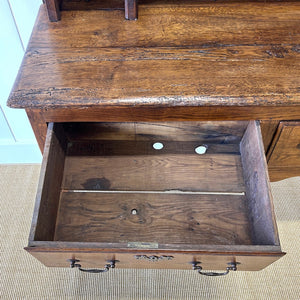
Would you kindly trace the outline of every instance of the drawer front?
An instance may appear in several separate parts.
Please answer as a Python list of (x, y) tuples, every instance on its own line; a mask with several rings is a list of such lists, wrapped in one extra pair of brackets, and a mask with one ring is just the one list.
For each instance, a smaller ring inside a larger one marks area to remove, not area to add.
[(267, 156), (270, 175), (271, 180), (280, 180), (289, 177), (296, 176), (300, 176), (300, 121), (294, 122), (280, 122)]
[(225, 270), (229, 263), (236, 262), (238, 271), (257, 271), (266, 267), (281, 257), (283, 253), (279, 254), (277, 253), (265, 255), (259, 254), (192, 254), (170, 253), (106, 253), (84, 252), (80, 251), (76, 252), (71, 252), (51, 251), (47, 252), (41, 251), (29, 251), (33, 256), (39, 260), (45, 265), (49, 267), (70, 267), (69, 259), (76, 259), (83, 268), (103, 268), (107, 262), (114, 260), (116, 261), (116, 268), (165, 269), (192, 269), (192, 262), (198, 262), (203, 267), (203, 271), (208, 270)]

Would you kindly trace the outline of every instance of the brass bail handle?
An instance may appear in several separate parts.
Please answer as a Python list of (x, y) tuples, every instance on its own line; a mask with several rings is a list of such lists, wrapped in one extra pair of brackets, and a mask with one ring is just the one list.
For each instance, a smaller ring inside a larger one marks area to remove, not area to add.
[(78, 268), (79, 270), (83, 272), (96, 273), (101, 273), (108, 272), (110, 268), (115, 268), (115, 263), (119, 261), (116, 260), (114, 260), (106, 261), (109, 263), (105, 265), (103, 269), (84, 269), (80, 266), (82, 265), (77, 263), (81, 261), (80, 260), (74, 259), (69, 259), (66, 261), (70, 262), (70, 268)]
[(204, 272), (203, 273), (202, 268), (199, 264), (202, 262), (192, 262), (192, 268), (193, 270), (197, 270), (199, 274), (207, 276), (223, 276), (228, 274), (230, 270), (231, 271), (237, 271), (237, 264), (240, 264), (236, 262), (232, 262), (228, 263), (228, 268), (227, 266), (226, 271), (220, 273), (216, 272)]

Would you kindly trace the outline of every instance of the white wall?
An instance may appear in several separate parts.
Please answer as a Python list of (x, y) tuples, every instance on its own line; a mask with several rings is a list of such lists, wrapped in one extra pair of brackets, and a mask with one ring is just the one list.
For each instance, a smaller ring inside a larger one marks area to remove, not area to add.
[(29, 40), (38, 10), (43, 0), (0, 0), (0, 163), (33, 163), (41, 161), (41, 155), (28, 119), (24, 110), (13, 109), (6, 107), (6, 102), (18, 71), (27, 45)]

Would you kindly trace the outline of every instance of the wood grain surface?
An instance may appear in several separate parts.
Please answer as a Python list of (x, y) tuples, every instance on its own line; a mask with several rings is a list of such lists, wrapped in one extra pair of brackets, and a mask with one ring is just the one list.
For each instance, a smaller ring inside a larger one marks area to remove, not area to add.
[(32, 240), (53, 240), (55, 231), (55, 227), (57, 212), (58, 210), (61, 186), (63, 176), (66, 144), (66, 139), (62, 137), (63, 131), (59, 130), (59, 125), (50, 123), (48, 129), (40, 176), (36, 197), (36, 201), (29, 239)]
[[(269, 147), (275, 131), (279, 123), (282, 118), (295, 120), (300, 116), (300, 106), (294, 107), (292, 111), (289, 106), (281, 107), (272, 106), (246, 107), (237, 106), (233, 108), (221, 106), (213, 107), (214, 106), (194, 107), (185, 106), (177, 107), (136, 107), (128, 106), (115, 108), (111, 107), (95, 107), (86, 107), (82, 110), (80, 107), (74, 108), (31, 109), (27, 108), (26, 111), (33, 128), (42, 153), (43, 151), (47, 129), (47, 122), (66, 122), (70, 123), (75, 122), (124, 122), (125, 125), (129, 121), (147, 122), (176, 121), (192, 121), (225, 120), (230, 123), (233, 120), (246, 120), (259, 118), (264, 120), (261, 129), (265, 147)], [(275, 119), (271, 122), (269, 119)]]
[(273, 201), (267, 168), (267, 164), (265, 156), (263, 153), (263, 143), (258, 122), (251, 121), (240, 144), (242, 165), (243, 169), (243, 177), (246, 189), (247, 204), (249, 209), (249, 218), (252, 225), (253, 223), (252, 232), (252, 236), (254, 243), (268, 245), (272, 244), (279, 245), (279, 240), (278, 233), (273, 205)]
[(235, 155), (217, 154), (213, 155), (208, 154), (203, 157), (196, 154), (181, 154), (173, 155), (169, 155), (107, 156), (103, 157), (87, 156), (67, 156), (65, 160), (65, 170), (63, 184), (63, 189), (94, 189), (125, 190), (162, 191), (166, 190), (197, 191), (234, 192), (240, 192), (244, 191), (244, 186), (241, 166), (240, 155)]
[(299, 166), (293, 167), (278, 167), (274, 166), (276, 167), (270, 167), (268, 168), (270, 177), (270, 181), (278, 181), (292, 177), (300, 176), (299, 175)]
[[(121, 1), (66, 1), (62, 2), (63, 17), (59, 23), (49, 23), (45, 7), (41, 8), (23, 63), (8, 102), (11, 107), (26, 108), (42, 150), (44, 142), (47, 122), (151, 121), (206, 120), (266, 120), (262, 128), (265, 147), (267, 152), (279, 120), (300, 120), (299, 92), (299, 34), (300, 22), (298, 1), (219, 1), (213, 4), (209, 1), (176, 1), (150, 0), (140, 2), (139, 20), (135, 22), (126, 22), (123, 17), (123, 10), (104, 10), (108, 4), (113, 8), (121, 9)], [(270, 179), (275, 180), (297, 175), (297, 169), (281, 165), (282, 177), (278, 166), (270, 166)], [(70, 11), (74, 9), (89, 9), (89, 11)]]
[(265, 153), (267, 153), (269, 148), (271, 144), (275, 133), (279, 124), (279, 121), (277, 120), (261, 120), (260, 123), (261, 130)]
[[(61, 22), (49, 23), (45, 8), (42, 7), (19, 73), (8, 102), (11, 107), (26, 108), (42, 145), (47, 122), (66, 122), (200, 120), (249, 120), (253, 119), (300, 120), (299, 79), (299, 48), (300, 24), (299, 1), (272, 2), (240, 2), (230, 1), (211, 4), (205, 1), (196, 5), (189, 1), (185, 5), (172, 1), (171, 5), (164, 5), (159, 1), (147, 1), (140, 6), (138, 22), (124, 21), (124, 12), (120, 10), (63, 11)], [(236, 131), (222, 139), (222, 135), (200, 134), (199, 143), (209, 142), (207, 155), (200, 156), (193, 153), (195, 137), (190, 131), (174, 131), (168, 129), (155, 136), (155, 126), (149, 131), (141, 126), (138, 134), (129, 127), (118, 135), (117, 128), (95, 139), (82, 138), (78, 141), (69, 131), (65, 133), (74, 140), (68, 142), (69, 150), (65, 151), (66, 136), (60, 136), (61, 125), (55, 125), (58, 131), (52, 142), (46, 143), (46, 154), (31, 233), (29, 251), (49, 266), (65, 266), (66, 259), (79, 256), (87, 266), (95, 267), (94, 258), (104, 260), (122, 252), (120, 258), (125, 267), (139, 265), (128, 256), (141, 250), (137, 248), (129, 249), (128, 242), (152, 242), (162, 249), (181, 254), (174, 264), (175, 268), (187, 268), (186, 259), (207, 260), (206, 268), (221, 268), (232, 260), (241, 262), (241, 270), (259, 270), (283, 255), (280, 249), (260, 134), (254, 122), (250, 122), (246, 134)], [(151, 148), (153, 141), (163, 141), (166, 147), (159, 155)], [(276, 127), (275, 122), (265, 127), (269, 144)], [(49, 148), (55, 147), (60, 150), (50, 155)], [(94, 243), (97, 250), (87, 250)], [(117, 132), (118, 140), (110, 139)], [(245, 191), (245, 195), (231, 194)], [(197, 252), (202, 246), (205, 250)]]
[[(61, 10), (72, 10), (70, 11), (79, 10), (124, 10), (124, 0), (61, 0)], [(184, 2), (180, 0), (138, 0), (139, 7), (145, 7), (149, 6), (154, 7), (165, 7), (170, 6), (174, 7), (179, 6), (197, 6), (205, 4), (212, 4), (211, 0), (201, 0), (201, 2), (196, 0), (185, 0)], [(252, 3), (261, 3), (288, 2), (295, 2), (295, 0), (251, 0)], [(243, 0), (218, 0), (217, 4), (239, 3), (243, 2)]]
[(37, 23), (17, 80), (8, 103), (13, 107), (47, 107), (128, 106), (148, 106), (165, 107), (194, 106), (198, 107), (209, 106), (294, 106), (299, 109), (299, 45), (299, 3), (231, 3), (210, 4), (205, 3), (194, 6), (144, 6), (139, 9), (140, 16), (137, 22), (125, 22), (121, 11), (65, 11), (60, 23), (49, 23), (45, 15), (45, 10), (41, 9)]
[(268, 160), (270, 167), (299, 167), (299, 176), (300, 174), (300, 121), (294, 122), (292, 121), (286, 122), (282, 121), (279, 125), (268, 154)]
[(70, 122), (62, 124), (66, 135), (70, 142), (97, 141), (105, 141), (148, 142), (152, 142), (159, 140), (170, 142), (196, 142), (222, 145), (239, 144), (244, 134), (249, 121), (228, 121), (186, 122), (174, 121), (172, 122), (74, 122)]
[(125, 4), (125, 18), (128, 20), (136, 20), (138, 16), (138, 7), (137, 0), (124, 0)]
[[(69, 268), (71, 263), (66, 260), (73, 258), (78, 259), (84, 268), (103, 268), (107, 261), (112, 259), (119, 260), (116, 264), (116, 268), (135, 268), (168, 269), (179, 269), (192, 270), (191, 265), (191, 261), (200, 261), (205, 271), (206, 270), (225, 270), (228, 263), (234, 261), (239, 262), (238, 270), (243, 271), (257, 271), (264, 268), (284, 255), (282, 252), (272, 253), (265, 253), (261, 252), (257, 253), (223, 253), (219, 254), (199, 253), (196, 252), (187, 254), (167, 252), (165, 254), (158, 251), (151, 253), (144, 251), (139, 251), (138, 254), (143, 255), (171, 255), (175, 258), (169, 261), (150, 262), (135, 259), (135, 253), (117, 253), (119, 252), (108, 253), (96, 251), (81, 251), (77, 250), (69, 251), (59, 250), (41, 251), (40, 249), (30, 248), (25, 249), (38, 259), (48, 267), (62, 267)], [(247, 247), (251, 250), (251, 245)]]
[(44, 118), (43, 112), (39, 111), (28, 110), (30, 109), (26, 110), (26, 113), (31, 125), (35, 135), (37, 142), (42, 154), (44, 153), (44, 149), (46, 140), (48, 125)]
[[(46, 11), (42, 9), (28, 49), (39, 48), (82, 48), (87, 47), (94, 48), (135, 47), (202, 46), (222, 46), (231, 45), (252, 46), (274, 45), (275, 49), (270, 47), (270, 57), (284, 56), (284, 49), (283, 45), (296, 45), (299, 37), (299, 1), (290, 2), (256, 3), (243, 1), (239, 3), (199, 3), (193, 6), (161, 6), (157, 7), (150, 5), (141, 7), (139, 11), (139, 18), (137, 22), (125, 22), (123, 11), (68, 11), (62, 12), (62, 20), (58, 23), (49, 23), (48, 18), (45, 18)], [(281, 44), (283, 48), (275, 48)]]
[(88, 1), (84, 0), (62, 0), (61, 3), (61, 10), (72, 10), (70, 11), (77, 10), (101, 10), (101, 9), (105, 10), (112, 9), (124, 10), (124, 0), (91, 0)]
[(61, 19), (60, 6), (60, 2), (63, 0), (43, 0), (43, 2), (45, 2), (47, 8), (49, 20), (53, 22), (59, 21)]
[[(39, 215), (38, 221), (33, 222), (31, 241), (48, 241), (119, 244), (124, 243), (154, 243), (158, 245), (176, 244), (195, 245), (279, 245), (275, 222), (272, 216), (272, 206), (265, 170), (266, 165), (262, 163), (263, 149), (258, 122), (229, 122), (226, 128), (226, 122), (164, 122), (162, 123), (90, 123), (50, 124), (47, 137), (48, 141), (45, 156), (45, 186), (40, 187), (50, 193), (44, 192), (38, 196), (36, 215)], [(220, 150), (200, 155), (194, 153), (194, 144), (198, 139), (203, 142), (207, 141), (214, 142), (215, 149), (220, 146)], [(157, 139), (165, 143), (165, 150), (155, 150), (152, 146)], [(63, 149), (63, 162), (50, 162), (62, 151), (58, 149)], [(53, 206), (58, 213), (50, 214), (44, 210)], [(226, 146), (235, 147), (235, 153), (227, 153)], [(161, 127), (162, 131), (157, 137), (154, 132)], [(260, 214), (266, 210), (261, 207), (267, 207), (268, 216)], [(253, 183), (253, 174), (261, 178)], [(56, 182), (50, 190), (47, 183)], [(193, 145), (192, 151), (186, 149)], [(180, 143), (187, 145), (180, 148)], [(125, 150), (119, 148), (124, 145)], [(56, 223), (54, 235), (53, 228)]]
[[(54, 240), (59, 241), (116, 243), (123, 242), (144, 242), (164, 244), (232, 244), (252, 244), (249, 227), (246, 200), (244, 196), (232, 195), (198, 195), (162, 194), (111, 193), (66, 192), (61, 194), (60, 205), (57, 221), (56, 232)], [(132, 209), (136, 209), (136, 214), (132, 214)]]
[(270, 175), (270, 179), (273, 181), (281, 180), (289, 177), (296, 176), (300, 176), (300, 121), (282, 121), (279, 125), (269, 149), (267, 156)]
[[(239, 192), (244, 191), (241, 166), (239, 144), (249, 122), (233, 122), (172, 122), (146, 123), (78, 123), (62, 124), (69, 141), (67, 155), (65, 161), (65, 171), (62, 189), (88, 189), (138, 191), (162, 191), (169, 190), (192, 191)], [(198, 155), (194, 150), (199, 146), (204, 146), (207, 150), (204, 155)], [(157, 142), (162, 143), (163, 149), (155, 150), (152, 145)]]

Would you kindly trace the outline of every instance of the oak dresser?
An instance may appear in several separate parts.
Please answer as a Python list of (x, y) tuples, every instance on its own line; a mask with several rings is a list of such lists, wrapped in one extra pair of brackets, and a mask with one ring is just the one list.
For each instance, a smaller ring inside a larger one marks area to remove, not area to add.
[[(193, 269), (203, 275), (223, 275), (236, 270), (260, 270), (284, 255), (280, 246), (269, 182), (300, 175), (300, 100), (299, 95), (300, 3), (296, 1), (139, 1), (137, 20), (129, 21), (124, 18), (124, 1), (51, 1), (42, 5), (19, 73), (8, 101), (10, 107), (25, 109), (44, 157), (27, 251), (47, 266), (64, 267), (76, 267), (83, 271), (101, 273), (113, 268), (164, 268)], [(128, 10), (134, 1), (126, 1), (127, 19), (137, 19), (137, 5)]]

